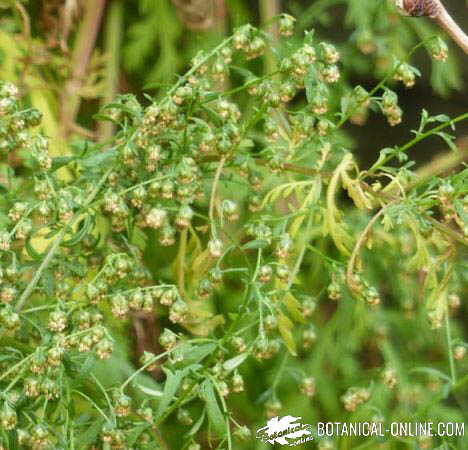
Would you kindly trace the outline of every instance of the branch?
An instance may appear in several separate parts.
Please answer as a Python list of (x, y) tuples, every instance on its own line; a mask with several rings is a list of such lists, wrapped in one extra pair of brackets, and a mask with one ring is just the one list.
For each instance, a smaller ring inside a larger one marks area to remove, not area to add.
[(71, 126), (75, 121), (76, 115), (79, 109), (81, 100), (79, 93), (85, 78), (90, 60), (93, 52), (106, 2), (106, 0), (87, 0), (84, 17), (79, 29), (75, 46), (72, 58), (72, 72), (71, 77), (65, 85), (61, 99), (61, 120), (63, 129), (62, 131), (65, 138), (68, 134)]
[(395, 4), (402, 14), (414, 17), (422, 16), (426, 16), (434, 20), (458, 45), (467, 55), (468, 53), (468, 36), (453, 19), (443, 4), (441, 0), (394, 0)]

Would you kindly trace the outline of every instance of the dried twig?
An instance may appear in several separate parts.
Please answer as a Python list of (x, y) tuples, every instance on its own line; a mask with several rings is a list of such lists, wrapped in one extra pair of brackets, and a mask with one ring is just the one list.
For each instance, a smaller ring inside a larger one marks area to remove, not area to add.
[(79, 30), (72, 58), (72, 76), (66, 83), (61, 100), (61, 121), (63, 129), (63, 135), (66, 137), (70, 131), (73, 123), (75, 122), (76, 115), (79, 109), (81, 99), (79, 93), (85, 79), (89, 63), (94, 49), (104, 10), (106, 4), (106, 0), (88, 0), (86, 4), (85, 12), (83, 20)]
[(395, 4), (402, 13), (406, 15), (415, 17), (420, 16), (426, 16), (432, 19), (448, 34), (452, 37), (452, 38), (465, 53), (468, 54), (468, 36), (453, 19), (445, 7), (441, 0), (394, 0)]

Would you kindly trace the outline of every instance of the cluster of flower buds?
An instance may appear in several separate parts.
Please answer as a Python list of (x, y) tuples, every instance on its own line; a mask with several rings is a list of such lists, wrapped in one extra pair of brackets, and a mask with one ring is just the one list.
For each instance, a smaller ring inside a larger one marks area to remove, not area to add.
[(416, 76), (420, 76), (420, 72), (414, 67), (406, 63), (398, 63), (396, 71), (395, 69), (394, 78), (395, 80), (402, 81), (407, 88), (412, 88), (415, 84)]
[(358, 406), (368, 401), (370, 397), (370, 393), (368, 389), (362, 388), (353, 387), (348, 389), (344, 395), (341, 398), (345, 408), (348, 411), (355, 411)]
[(33, 108), (24, 110), (20, 110), (19, 99), (19, 92), (16, 86), (10, 83), (4, 82), (0, 82), (0, 157), (5, 154), (14, 151), (26, 149), (30, 151), (30, 155), (39, 163), (38, 166), (43, 169), (50, 168), (51, 161), (47, 154), (45, 146), (47, 142), (43, 136), (33, 133), (31, 129), (38, 126), (42, 119), (42, 114), (37, 110)]
[(307, 396), (308, 397), (312, 397), (314, 396), (316, 391), (316, 387), (315, 378), (311, 377), (307, 377), (303, 379), (302, 380), (300, 384), (300, 390), (302, 394)]
[(394, 389), (398, 382), (397, 374), (395, 370), (393, 369), (385, 369), (382, 373), (382, 380), (385, 385), (390, 389)]
[(233, 44), (235, 49), (244, 52), (248, 59), (253, 59), (263, 55), (266, 48), (266, 43), (260, 32), (249, 25), (245, 25), (238, 29), (235, 33), (233, 37)]
[(390, 125), (393, 126), (397, 125), (402, 122), (402, 117), (403, 113), (401, 109), (398, 105), (398, 97), (396, 93), (388, 89), (386, 89), (383, 95), (381, 103), (381, 108), (383, 113), (386, 117)]
[(429, 46), (431, 54), (431, 55), (435, 60), (442, 61), (446, 61), (448, 57), (448, 47), (444, 40), (443, 40), (439, 37), (438, 36), (435, 40), (430, 42)]
[(255, 343), (253, 351), (254, 357), (259, 361), (273, 358), (280, 350), (281, 346), (281, 342), (276, 339), (259, 338)]

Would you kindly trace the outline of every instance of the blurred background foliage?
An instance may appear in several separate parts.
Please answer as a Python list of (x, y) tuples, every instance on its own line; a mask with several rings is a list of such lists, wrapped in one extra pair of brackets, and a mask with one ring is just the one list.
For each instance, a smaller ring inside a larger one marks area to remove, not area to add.
[[(269, 27), (271, 18), (284, 11), (298, 18), (298, 40), (305, 30), (313, 29), (319, 38), (333, 42), (342, 54), (342, 71), (341, 88), (344, 93), (351, 85), (360, 84), (367, 88), (376, 84), (392, 65), (391, 55), (402, 59), (415, 44), (426, 37), (439, 32), (429, 20), (400, 17), (395, 11), (392, 1), (380, 0), (64, 0), (30, 1), (0, 0), (0, 79), (16, 83), (25, 95), (25, 100), (44, 113), (44, 133), (51, 137), (52, 155), (69, 153), (69, 143), (81, 137), (106, 141), (114, 132), (109, 124), (96, 125), (93, 118), (103, 104), (110, 102), (119, 93), (132, 93), (145, 102), (144, 93), (157, 97), (189, 66), (189, 62), (199, 51), (211, 48), (242, 24), (249, 23)], [(420, 354), (443, 368), (445, 363), (440, 334), (423, 327), (415, 341), (410, 322), (416, 312), (407, 306), (418, 298), (417, 285), (407, 290), (404, 275), (388, 284), (388, 296), (401, 302), (385, 311), (385, 317), (361, 314), (360, 308), (352, 309), (349, 302), (341, 302), (336, 314), (326, 309), (319, 311), (316, 324), (322, 334), (311, 358), (285, 361), (274, 361), (268, 369), (252, 363), (246, 370), (245, 378), (256, 383), (246, 383), (247, 392), (238, 397), (239, 410), (246, 412), (249, 399), (271, 397), (273, 386), (284, 376), (281, 396), (285, 412), (294, 405), (294, 415), (305, 415), (312, 420), (325, 417), (346, 419), (339, 400), (341, 393), (360, 378), (359, 374), (364, 364), (371, 372), (381, 365), (375, 343), (391, 329), (400, 331), (385, 350), (387, 363), (392, 362), (395, 367), (417, 365)], [(399, 133), (397, 128), (390, 129), (380, 115), (368, 117), (365, 129), (356, 124), (347, 125), (348, 138), (355, 142), (354, 149), (364, 163), (375, 159), (378, 149), (408, 141), (407, 129), (416, 127), (423, 107), (433, 114), (446, 113), (455, 116), (468, 110), (468, 65), (458, 49), (452, 44), (448, 63), (435, 62), (423, 51), (416, 53), (413, 63), (421, 69), (422, 77), (410, 92), (394, 85), (407, 117), (405, 132)], [(329, 384), (326, 377), (317, 377), (318, 408), (311, 410), (308, 399), (297, 391), (297, 384), (304, 370), (314, 372), (323, 367), (325, 360), (331, 376), (341, 384)], [(431, 393), (420, 407), (419, 416), (435, 421), (463, 421), (463, 416), (455, 403), (445, 406), (435, 402)], [(112, 383), (108, 375), (124, 378), (131, 372), (132, 348), (123, 340), (113, 360), (114, 371), (107, 362), (99, 379)], [(307, 260), (303, 278), (304, 286), (324, 285), (320, 257)], [(372, 260), (371, 266), (377, 279), (384, 273), (400, 272), (398, 256)], [(468, 17), (464, 1), (444, 0), (446, 5), (464, 28), (468, 30)], [(412, 380), (403, 380), (406, 391), (403, 406), (410, 409), (423, 395), (418, 384), (412, 387)], [(414, 373), (415, 379), (422, 380), (436, 394), (441, 381), (437, 371)], [(444, 150), (439, 140), (427, 140), (416, 159), (425, 160), (438, 151)], [(250, 68), (258, 74), (274, 66), (276, 59), (270, 54)], [(233, 283), (231, 291), (223, 293), (227, 310), (236, 297), (237, 286)], [(264, 421), (252, 406), (250, 417), (241, 417), (243, 423), (260, 423)], [(388, 407), (391, 395), (382, 389), (380, 401), (382, 408)], [(243, 79), (233, 72), (228, 81), (234, 89)], [(239, 96), (238, 101), (248, 109), (248, 96)], [(404, 417), (405, 411), (394, 410), (394, 420)], [(466, 398), (461, 393), (457, 401), (467, 408)], [(369, 328), (374, 328), (375, 342), (369, 340)], [(468, 134), (468, 128), (460, 124), (459, 134)], [(180, 425), (173, 425), (175, 442)], [(279, 48), (279, 56), (291, 50)], [(464, 330), (456, 328), (453, 333), (462, 335)], [(409, 311), (402, 317), (401, 308)], [(384, 415), (376, 409), (376, 417)], [(354, 415), (353, 420), (365, 419)]]

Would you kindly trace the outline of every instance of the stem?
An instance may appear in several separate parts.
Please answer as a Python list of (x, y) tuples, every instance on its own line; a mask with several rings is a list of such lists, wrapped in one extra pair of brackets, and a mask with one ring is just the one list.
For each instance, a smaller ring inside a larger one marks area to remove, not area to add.
[[(279, 32), (277, 23), (271, 20), (280, 13), (280, 6), (278, 0), (259, 0), (260, 20), (263, 28), (267, 24), (272, 23), (273, 30), (272, 31), (272, 36), (275, 42), (279, 40)], [(276, 62), (270, 46), (266, 49), (264, 58), (265, 64), (265, 72), (270, 73), (274, 72), (276, 69)]]
[(93, 201), (96, 196), (112, 170), (114, 170), (111, 167), (104, 175), (86, 201), (84, 206), (65, 224), (54, 240), (46, 256), (31, 280), (17, 302), (15, 309), (18, 313), (20, 311), (35, 288), (45, 270), (55, 255), (66, 233), (80, 217), (84, 209)]
[(361, 234), (354, 248), (349, 261), (346, 274), (347, 284), (353, 291), (355, 284), (353, 279), (353, 275), (355, 263), (360, 250), (364, 243), (371, 229), (376, 222), (382, 215), (393, 203), (393, 201), (380, 210), (369, 222)]
[(72, 58), (72, 75), (65, 85), (60, 103), (61, 105), (61, 113), (62, 133), (66, 137), (70, 131), (71, 125), (75, 122), (75, 118), (80, 106), (81, 99), (79, 93), (82, 86), (96, 41), (101, 22), (106, 0), (88, 0), (86, 3), (84, 17), (79, 29), (75, 46)]
[(182, 297), (185, 297), (185, 259), (188, 229), (186, 228), (181, 232), (180, 237), (179, 250), (177, 259), (178, 271), (178, 288), (180, 293)]
[(0, 376), (0, 381), (7, 377), (10, 373), (14, 372), (17, 368), (24, 364), (28, 361), (33, 357), (34, 353), (32, 353), (16, 364), (11, 367), (5, 372), (1, 375)]
[[(110, 5), (105, 30), (105, 47), (107, 56), (106, 71), (106, 83), (105, 92), (101, 104), (106, 105), (112, 102), (118, 91), (119, 74), (120, 64), (121, 63), (120, 52), (122, 41), (123, 18), (124, 8), (123, 0), (113, 0)], [(111, 137), (115, 130), (115, 125), (113, 122), (105, 121), (99, 123), (98, 133), (102, 141)]]
[(424, 133), (420, 133), (413, 139), (401, 147), (399, 148), (399, 152), (390, 154), (383, 158), (370, 168), (368, 172), (370, 174), (375, 174), (375, 172), (391, 160), (395, 158), (398, 153), (404, 152), (418, 143), (423, 140), (432, 135), (437, 133), (447, 127), (451, 126), (468, 118), (468, 113), (465, 113), (451, 120), (441, 124), (431, 129)]
[(214, 179), (212, 187), (211, 198), (210, 196), (209, 217), (210, 221), (212, 230), (212, 234), (215, 239), (216, 236), (216, 231), (214, 219), (214, 212), (215, 204), (216, 200), (217, 188), (219, 181), (226, 159), (224, 156), (220, 161), (217, 168)]
[[(405, 60), (400, 62), (373, 88), (366, 97), (366, 99), (371, 99), (375, 93), (385, 86), (385, 85), (394, 75), (405, 61), (408, 61), (415, 52), (421, 47), (425, 46), (429, 41), (434, 39), (435, 37), (433, 36), (429, 38), (422, 41), (412, 48), (410, 52), (406, 56)], [(341, 128), (355, 112), (357, 107), (351, 110), (348, 114), (344, 115), (337, 125), (337, 128)]]
[(196, 71), (210, 60), (210, 58), (217, 54), (218, 52), (230, 43), (233, 38), (233, 35), (222, 42), (207, 55), (203, 58), (189, 70), (186, 74), (179, 78), (179, 80), (167, 93), (165, 97), (166, 99), (171, 97), (171, 95), (191, 77)]
[(451, 328), (449, 315), (448, 304), (446, 297), (445, 299), (445, 320), (446, 336), (448, 352), (448, 356), (450, 368), (451, 377), (452, 381), (452, 387), (456, 384), (457, 379), (454, 358), (452, 348), (452, 343)]

